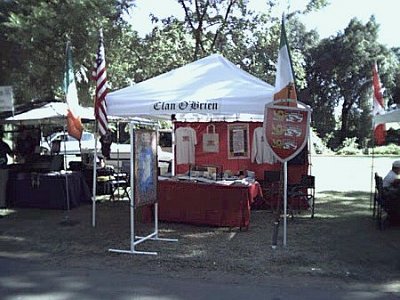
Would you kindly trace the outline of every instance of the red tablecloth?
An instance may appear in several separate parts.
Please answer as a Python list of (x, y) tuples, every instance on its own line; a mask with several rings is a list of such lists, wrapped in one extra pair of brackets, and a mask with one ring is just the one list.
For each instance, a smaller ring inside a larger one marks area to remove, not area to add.
[(258, 183), (246, 186), (210, 184), (179, 181), (173, 181), (165, 180), (159, 182), (158, 188), (159, 220), (165, 221), (179, 222), (202, 225), (238, 227), (248, 227), (250, 219), (250, 205), (252, 201), (256, 196), (261, 194), (261, 189)]

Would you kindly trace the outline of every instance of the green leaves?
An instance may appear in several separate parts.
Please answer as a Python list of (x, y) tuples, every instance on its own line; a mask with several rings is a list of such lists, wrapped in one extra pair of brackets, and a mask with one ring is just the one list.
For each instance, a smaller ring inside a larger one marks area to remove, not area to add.
[[(377, 40), (378, 25), (372, 17), (365, 25), (356, 19), (351, 20), (343, 32), (332, 38), (322, 40), (317, 46), (310, 49), (310, 53), (307, 57), (308, 89), (314, 101), (314, 126), (318, 128), (319, 132), (328, 133), (335, 129), (335, 122), (330, 122), (332, 128), (326, 128), (326, 121), (320, 120), (318, 113), (322, 114), (325, 109), (324, 117), (333, 118), (329, 113), (341, 102), (341, 121), (337, 142), (334, 146), (338, 146), (346, 137), (358, 137), (360, 145), (369, 137), (371, 130), (371, 87), (372, 69), (373, 63), (377, 60), (383, 86), (390, 90), (393, 86), (393, 75), (399, 66), (390, 50), (379, 44)], [(385, 62), (390, 60), (390, 64)]]
[[(86, 72), (91, 72), (98, 43), (98, 31), (101, 25), (109, 36), (118, 39), (122, 32), (122, 28), (127, 25), (122, 19), (121, 15), (134, 1), (114, 1), (110, 0), (98, 2), (94, 0), (66, 1), (62, 0), (44, 1), (19, 0), (2, 2), (0, 6), (0, 14), (5, 17), (0, 20), (2, 25), (0, 29), (0, 39), (5, 41), (9, 51), (2, 51), (2, 60), (15, 61), (13, 63), (2, 65), (2, 74), (9, 74), (5, 76), (0, 75), (0, 84), (13, 85), (17, 103), (25, 102), (38, 98), (45, 99), (57, 97), (63, 98), (62, 84), (65, 56), (65, 47), (67, 40), (71, 41), (74, 53), (74, 67), (81, 79), (90, 77)], [(91, 103), (90, 85), (83, 80), (79, 80), (80, 99), (82, 103)]]
[[(98, 29), (103, 27), (108, 79), (111, 89), (118, 89), (153, 77), (212, 53), (220, 53), (245, 70), (272, 84), (275, 79), (275, 64), (279, 47), (280, 17), (272, 14), (278, 0), (266, 1), (266, 9), (262, 14), (249, 11), (246, 0), (177, 0), (185, 14), (185, 20), (178, 20), (174, 15), (162, 20), (153, 15), (154, 29), (146, 37), (140, 38), (135, 30), (124, 20), (123, 15), (128, 9), (135, 9), (133, 0), (36, 0), (0, 1), (0, 41), (2, 48), (0, 52), (0, 85), (13, 85), (17, 103), (27, 102), (37, 98), (44, 99), (58, 97), (63, 98), (62, 85), (65, 56), (65, 47), (67, 40), (71, 41), (74, 58), (74, 67), (81, 105), (93, 105), (94, 83), (89, 81), (98, 45)], [(400, 49), (388, 49), (377, 42), (379, 26), (373, 17), (365, 24), (354, 18), (338, 36), (320, 40), (316, 31), (307, 31), (299, 16), (319, 9), (327, 4), (327, 0), (310, 0), (308, 5), (301, 10), (289, 13), (287, 17), (286, 28), (300, 100), (310, 105), (313, 109), (312, 121), (321, 136), (335, 134), (338, 120), (340, 132), (336, 136), (338, 146), (344, 137), (357, 137), (361, 142), (368, 137), (371, 88), (369, 83), (372, 63), (376, 60), (388, 103), (400, 102)], [(340, 119), (335, 119), (335, 111), (340, 111)]]

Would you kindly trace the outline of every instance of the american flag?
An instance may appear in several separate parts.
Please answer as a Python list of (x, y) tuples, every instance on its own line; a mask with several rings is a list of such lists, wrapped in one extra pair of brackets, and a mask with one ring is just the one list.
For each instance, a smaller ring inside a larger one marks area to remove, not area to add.
[(95, 117), (98, 123), (98, 127), (100, 135), (105, 135), (108, 129), (107, 108), (105, 100), (108, 90), (105, 57), (105, 52), (103, 42), (103, 34), (101, 29), (100, 31), (99, 45), (96, 59), (95, 66), (93, 73), (93, 78), (96, 82), (95, 108)]

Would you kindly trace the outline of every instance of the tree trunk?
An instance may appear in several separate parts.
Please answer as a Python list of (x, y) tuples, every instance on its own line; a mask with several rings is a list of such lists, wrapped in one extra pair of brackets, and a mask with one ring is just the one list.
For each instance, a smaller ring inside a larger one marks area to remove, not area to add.
[(346, 102), (348, 101), (345, 100), (342, 107), (341, 126), (339, 138), (339, 145), (341, 145), (347, 136), (348, 130), (348, 121), (349, 113), (351, 106), (352, 105)]

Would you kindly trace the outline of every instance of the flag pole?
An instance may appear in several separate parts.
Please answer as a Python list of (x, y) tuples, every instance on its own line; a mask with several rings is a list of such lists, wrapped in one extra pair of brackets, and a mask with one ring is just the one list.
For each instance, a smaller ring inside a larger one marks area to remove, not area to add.
[(371, 164), (371, 169), (370, 188), (370, 201), (369, 208), (372, 209), (372, 206), (374, 194), (373, 188), (374, 190), (374, 166), (375, 148), (375, 142), (374, 133), (375, 125), (375, 121), (373, 118), (372, 125), (372, 145)]
[[(65, 63), (64, 84), (63, 88), (65, 95), (65, 99), (68, 106), (67, 115), (66, 119), (67, 123), (66, 126), (64, 123), (63, 132), (65, 138), (66, 134), (66, 128), (68, 136), (76, 138), (79, 142), (80, 149), (80, 141), (83, 129), (79, 115), (77, 115), (79, 104), (78, 94), (74, 76), (73, 68), (72, 49), (70, 40), (68, 40), (66, 44), (66, 59)], [(71, 207), (71, 203), (69, 187), (69, 180), (67, 155), (66, 144), (64, 140), (64, 171), (66, 190), (66, 204), (66, 208), (67, 212), (63, 223), (66, 224), (72, 225), (69, 214)]]
[[(68, 183), (67, 168), (68, 170), (67, 162), (66, 143), (64, 140), (64, 161), (63, 159), (64, 164), (64, 168), (65, 174), (64, 172), (66, 188), (67, 212), (66, 217), (65, 215), (64, 221), (68, 221), (69, 219), (70, 202), (69, 195), (69, 188)], [(66, 75), (70, 71), (69, 68), (69, 62), (71, 58), (69, 55), (70, 45), (70, 41), (67, 41), (66, 46), (66, 59), (65, 81), (65, 86), (64, 86), (67, 105), (70, 106), (68, 94), (70, 92), (69, 89), (69, 82), (68, 75)], [(65, 139), (66, 129), (65, 123), (63, 127), (63, 133)], [(68, 121), (68, 114), (67, 116), (67, 123)]]
[(287, 243), (287, 161), (285, 161), (284, 164), (284, 175), (283, 173), (284, 179), (284, 201), (283, 214), (284, 218), (283, 231), (283, 246), (286, 247)]
[[(373, 98), (373, 102), (372, 104), (373, 108), (372, 131), (372, 149), (371, 170), (371, 174), (370, 207), (371, 210), (373, 199), (374, 190), (373, 192), (374, 180), (374, 165), (376, 140), (378, 141), (379, 136), (378, 146), (381, 142), (382, 135), (384, 135), (385, 129), (383, 124), (376, 124), (375, 120), (375, 116), (379, 114), (385, 113), (384, 104), (384, 100), (382, 91), (382, 87), (379, 76), (377, 63), (375, 60), (372, 70), (372, 76)], [(377, 133), (383, 134), (381, 135), (377, 135)]]
[(93, 175), (92, 194), (92, 227), (96, 227), (96, 195), (97, 175), (97, 123), (96, 121), (95, 128), (95, 144), (93, 158)]
[(92, 226), (95, 227), (96, 221), (96, 194), (97, 162), (97, 134), (100, 134), (102, 136), (106, 134), (108, 129), (108, 124), (106, 106), (105, 99), (107, 92), (107, 81), (105, 59), (105, 54), (103, 42), (103, 33), (101, 28), (99, 31), (99, 45), (96, 58), (95, 68), (93, 72), (93, 77), (96, 82), (95, 101), (94, 106), (96, 123), (95, 126), (95, 146), (93, 158), (93, 191), (92, 222)]
[[(66, 143), (64, 141), (64, 166), (65, 174), (64, 172), (66, 186), (66, 190), (67, 206), (67, 214), (65, 218), (65, 220), (69, 220), (70, 203), (69, 186), (68, 181), (68, 177), (67, 168), (68, 170), (67, 161), (67, 156), (66, 147)], [(64, 137), (66, 132), (65, 129), (65, 125), (64, 123), (63, 131)]]

